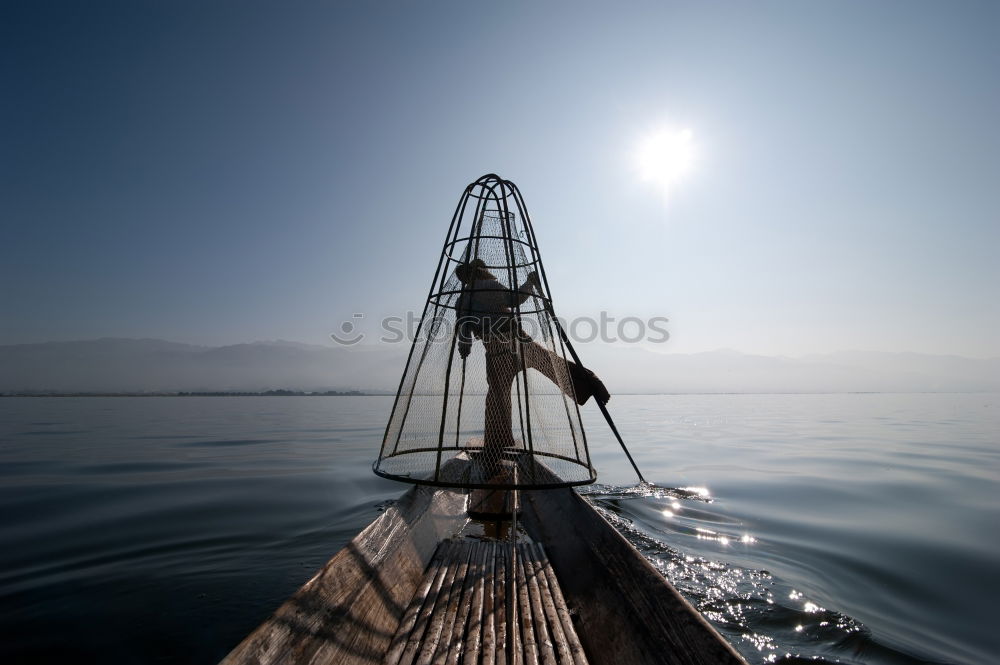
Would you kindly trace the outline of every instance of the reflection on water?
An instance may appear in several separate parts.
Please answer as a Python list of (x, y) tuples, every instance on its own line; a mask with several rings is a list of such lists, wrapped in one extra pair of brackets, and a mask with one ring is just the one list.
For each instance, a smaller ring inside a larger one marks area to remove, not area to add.
[(749, 569), (682, 551), (666, 544), (677, 540), (671, 534), (683, 534), (700, 541), (710, 541), (723, 547), (754, 545), (758, 540), (751, 534), (739, 531), (733, 521), (716, 511), (704, 508), (704, 504), (712, 501), (705, 487), (694, 493), (691, 488), (675, 489), (645, 486), (619, 487), (595, 485), (583, 492), (602, 515), (614, 526), (704, 614), (751, 662), (784, 663), (803, 661), (913, 663), (926, 662), (879, 644), (864, 625), (849, 616), (821, 607), (765, 570)]
[[(584, 489), (590, 501), (753, 662), (831, 662), (876, 664), (992, 662), (1000, 646), (992, 625), (1000, 522), (1000, 395), (700, 395), (696, 396), (616, 396), (612, 404), (617, 422), (644, 474), (658, 485), (634, 486), (632, 470), (595, 410), (583, 409), (593, 458), (603, 484)], [(215, 663), (406, 488), (370, 473), (393, 400), (379, 397), (283, 398), (0, 398), (0, 564), (0, 662)]]

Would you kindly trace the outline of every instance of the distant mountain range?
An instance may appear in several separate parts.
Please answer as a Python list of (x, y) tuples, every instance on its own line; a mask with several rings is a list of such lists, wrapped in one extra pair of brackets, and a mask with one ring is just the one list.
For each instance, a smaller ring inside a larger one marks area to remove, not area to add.
[(0, 392), (141, 392), (264, 391), (273, 389), (395, 391), (408, 349), (403, 348), (325, 347), (280, 341), (206, 347), (149, 339), (102, 338), (97, 340), (0, 346)]
[[(297, 390), (395, 392), (409, 349), (406, 344), (344, 347), (327, 347), (280, 341), (209, 347), (174, 343), (161, 340), (105, 338), (91, 341), (59, 342), (0, 346), (0, 392), (168, 392)], [(931, 392), (1000, 391), (1000, 358), (974, 359), (957, 356), (849, 351), (793, 358), (752, 355), (726, 350), (692, 354), (659, 353), (634, 346), (593, 345), (578, 347), (586, 363), (599, 374), (613, 393), (768, 392)]]

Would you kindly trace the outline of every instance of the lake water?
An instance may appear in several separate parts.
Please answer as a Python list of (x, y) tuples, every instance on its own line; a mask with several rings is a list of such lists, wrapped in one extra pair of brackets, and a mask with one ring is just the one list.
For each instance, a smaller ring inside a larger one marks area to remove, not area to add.
[[(609, 405), (645, 476), (659, 487), (643, 492), (593, 404), (583, 409), (600, 485), (584, 489), (591, 501), (753, 662), (915, 663), (997, 663), (1000, 640), (992, 622), (1000, 592), (1000, 394), (849, 395), (746, 395), (616, 396)], [(406, 487), (377, 477), (370, 471), (393, 400), (381, 397), (0, 398), (0, 662), (212, 663), (221, 658)]]

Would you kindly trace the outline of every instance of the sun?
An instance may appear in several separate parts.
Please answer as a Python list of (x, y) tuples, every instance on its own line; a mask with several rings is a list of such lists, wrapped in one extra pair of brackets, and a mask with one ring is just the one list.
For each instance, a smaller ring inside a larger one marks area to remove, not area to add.
[(666, 196), (686, 174), (691, 171), (695, 157), (693, 135), (690, 129), (661, 129), (644, 137), (638, 144), (635, 155), (637, 168), (641, 179), (659, 186)]

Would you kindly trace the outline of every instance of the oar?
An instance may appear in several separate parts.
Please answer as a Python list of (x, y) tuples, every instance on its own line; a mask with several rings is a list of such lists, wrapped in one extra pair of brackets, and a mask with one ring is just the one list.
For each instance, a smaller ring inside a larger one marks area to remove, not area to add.
[[(627, 447), (612, 418), (605, 405), (603, 404), (595, 397), (595, 401), (600, 409), (611, 429), (621, 446), (638, 477), (641, 483), (645, 485), (650, 485), (643, 476)], [(552, 315), (552, 320), (557, 328), (564, 343), (569, 350), (575, 362), (582, 367), (584, 367), (578, 355), (568, 337), (556, 317)]]

